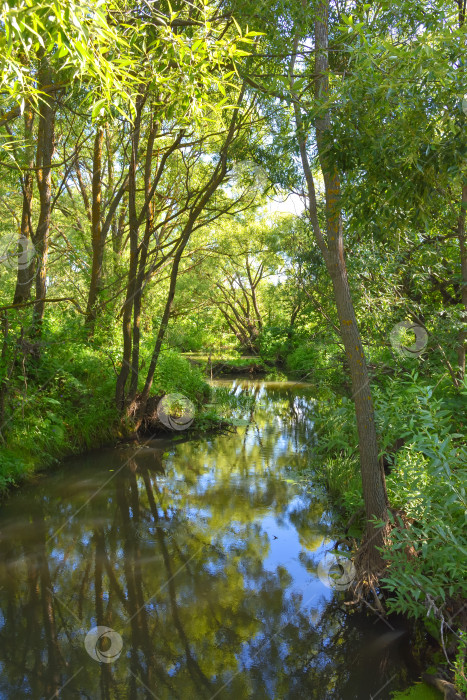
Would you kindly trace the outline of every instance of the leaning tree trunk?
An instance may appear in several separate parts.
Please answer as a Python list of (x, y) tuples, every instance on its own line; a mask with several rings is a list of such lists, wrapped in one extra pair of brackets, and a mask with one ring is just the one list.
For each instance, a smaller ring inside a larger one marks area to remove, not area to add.
[(180, 245), (174, 257), (170, 278), (169, 288), (162, 318), (160, 324), (145, 383), (143, 390), (141, 394), (140, 401), (136, 414), (135, 430), (139, 428), (143, 419), (147, 404), (163, 342), (168, 326), (177, 284), (178, 272), (182, 254), (190, 236), (191, 230), (191, 226), (189, 231), (185, 236)]
[[(341, 222), (336, 227), (332, 220), (328, 222), (328, 240), (334, 237), (337, 244), (328, 246), (327, 268), (331, 278), (340, 328), (340, 334), (344, 345), (351, 376), (352, 396), (354, 400), (357, 428), (363, 493), (367, 523), (366, 540), (368, 571), (376, 570), (381, 564), (381, 557), (376, 547), (381, 547), (384, 543), (385, 533), (383, 529), (374, 526), (372, 521), (375, 516), (378, 520), (387, 521), (387, 508), (388, 504), (384, 472), (378, 457), (378, 447), (369, 375), (348, 281), (345, 261)], [(341, 233), (334, 232), (334, 228), (341, 228)]]
[[(382, 568), (382, 560), (378, 550), (385, 542), (386, 528), (377, 528), (373, 523), (374, 519), (387, 523), (387, 495), (384, 473), (379, 463), (377, 438), (368, 370), (349, 286), (344, 252), (343, 229), (340, 199), (340, 179), (326, 139), (330, 128), (330, 116), (328, 107), (321, 108), (315, 122), (318, 153), (325, 186), (326, 210), (326, 237), (322, 233), (317, 212), (317, 201), (313, 176), (307, 155), (305, 130), (297, 96), (293, 94), (295, 116), (300, 153), (308, 190), (308, 212), (316, 240), (324, 259), (332, 282), (341, 335), (349, 363), (358, 434), (362, 484), (367, 523), (365, 539), (360, 551), (360, 569), (371, 583), (371, 575)], [(315, 33), (316, 62), (315, 67), (315, 94), (317, 105), (326, 101), (329, 89), (328, 33), (329, 0), (320, 0), (316, 10)], [(293, 53), (295, 58), (298, 45), (297, 34)], [(291, 84), (294, 62), (292, 58), (290, 74)]]

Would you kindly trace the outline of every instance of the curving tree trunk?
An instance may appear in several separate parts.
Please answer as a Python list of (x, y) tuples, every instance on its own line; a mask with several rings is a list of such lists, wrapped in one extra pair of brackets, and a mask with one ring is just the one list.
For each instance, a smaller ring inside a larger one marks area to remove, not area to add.
[[(327, 145), (327, 136), (331, 126), (329, 109), (318, 106), (326, 100), (329, 89), (328, 28), (329, 0), (318, 0), (315, 18), (315, 96), (317, 104), (318, 116), (315, 121), (316, 139), (320, 164), (325, 186), (326, 216), (326, 232), (322, 232), (318, 218), (316, 192), (306, 146), (306, 135), (298, 98), (293, 94), (297, 135), (302, 163), (307, 185), (308, 203), (308, 213), (317, 243), (325, 261), (332, 283), (341, 336), (349, 363), (358, 434), (362, 484), (367, 522), (365, 542), (361, 549), (362, 555), (361, 568), (368, 572), (377, 572), (383, 566), (378, 547), (384, 546), (386, 529), (373, 526), (373, 519), (388, 522), (387, 508), (388, 504), (384, 472), (378, 458), (378, 447), (369, 375), (348, 281), (344, 251), (343, 224), (340, 200), (340, 177)], [(294, 58), (297, 54), (298, 39), (297, 34), (293, 51)], [(294, 60), (293, 58), (290, 73), (292, 77)]]

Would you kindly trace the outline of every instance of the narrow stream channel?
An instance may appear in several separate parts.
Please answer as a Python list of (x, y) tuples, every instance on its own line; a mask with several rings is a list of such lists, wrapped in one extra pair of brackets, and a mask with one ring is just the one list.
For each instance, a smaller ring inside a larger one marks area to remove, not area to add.
[[(2, 698), (139, 699), (180, 699), (309, 698), (318, 700), (389, 699), (393, 691), (409, 686), (415, 675), (410, 660), (412, 641), (407, 631), (360, 612), (349, 613), (344, 593), (336, 593), (318, 578), (317, 565), (332, 544), (332, 516), (319, 493), (296, 482), (294, 471), (307, 461), (307, 449), (313, 434), (308, 412), (312, 396), (305, 384), (230, 381), (232, 391), (255, 392), (256, 402), (251, 422), (234, 433), (189, 442), (184, 434), (153, 441), (146, 446), (104, 449), (65, 461), (56, 472), (39, 477), (6, 500), (0, 512), (0, 693)], [(90, 633), (97, 626), (111, 628)]]

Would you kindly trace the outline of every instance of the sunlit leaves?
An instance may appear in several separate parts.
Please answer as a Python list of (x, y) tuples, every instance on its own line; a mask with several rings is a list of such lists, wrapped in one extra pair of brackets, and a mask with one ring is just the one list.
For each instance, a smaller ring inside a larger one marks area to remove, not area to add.
[(161, 109), (181, 101), (187, 118), (199, 117), (217, 109), (219, 101), (212, 93), (212, 85), (217, 85), (218, 95), (223, 99), (236, 69), (235, 62), (248, 54), (238, 43), (247, 46), (255, 40), (257, 33), (248, 31), (242, 35), (235, 24), (226, 17), (214, 20), (218, 8), (213, 3), (184, 4), (165, 15), (148, 4), (144, 11), (131, 0), (100, 0), (89, 2), (45, 0), (39, 3), (29, 0), (17, 4), (9, 0), (0, 6), (0, 75), (3, 93), (10, 101), (10, 109), (18, 105), (22, 112), (26, 100), (40, 100), (40, 90), (37, 83), (38, 60), (44, 55), (53, 70), (55, 92), (60, 87), (67, 92), (81, 85), (81, 99), (91, 104), (97, 94), (100, 100), (92, 106), (92, 119), (98, 118), (109, 112), (119, 113), (126, 118), (132, 118), (136, 94), (150, 87)]

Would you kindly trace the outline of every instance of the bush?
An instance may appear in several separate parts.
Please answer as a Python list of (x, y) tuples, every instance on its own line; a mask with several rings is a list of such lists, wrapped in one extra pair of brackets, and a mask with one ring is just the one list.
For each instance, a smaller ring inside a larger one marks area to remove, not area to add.
[(288, 356), (286, 360), (286, 368), (291, 372), (307, 380), (315, 379), (319, 382), (321, 386), (328, 385), (335, 387), (343, 386), (345, 381), (343, 362), (343, 358), (337, 346), (316, 342), (312, 344), (306, 343), (301, 344), (292, 351)]
[(259, 340), (260, 354), (263, 359), (270, 362), (283, 362), (285, 357), (290, 353), (292, 348), (291, 331), (292, 329), (279, 326), (276, 327), (268, 326), (262, 330)]
[(335, 458), (330, 458), (324, 462), (322, 476), (327, 491), (332, 500), (343, 509), (348, 517), (363, 506), (361, 474), (358, 456), (354, 451)]
[(209, 398), (211, 391), (209, 384), (206, 381), (199, 367), (192, 365), (189, 360), (183, 357), (175, 350), (167, 350), (160, 354), (155, 374), (155, 386), (154, 393), (161, 394), (175, 393), (175, 392), (184, 394), (188, 398), (199, 405)]
[[(467, 558), (466, 524), (467, 503), (465, 487), (467, 483), (467, 450), (460, 440), (463, 436), (453, 432), (450, 414), (443, 406), (443, 399), (433, 399), (431, 387), (418, 387), (417, 394), (413, 391), (412, 414), (404, 434), (407, 443), (396, 456), (394, 467), (387, 481), (390, 501), (405, 512), (414, 521), (409, 528), (396, 528), (393, 532), (391, 545), (384, 554), (389, 564), (389, 574), (384, 580), (387, 588), (394, 593), (389, 605), (392, 610), (409, 613), (415, 617), (425, 617), (430, 599), (439, 607), (446, 605), (447, 600), (460, 601), (467, 599), (467, 581), (465, 577), (465, 562)], [(406, 551), (411, 547), (416, 554), (408, 564)]]
[[(391, 471), (386, 480), (390, 505), (405, 512), (406, 525), (393, 528), (390, 546), (382, 553), (389, 565), (383, 584), (391, 594), (388, 604), (389, 610), (424, 619), (431, 604), (445, 611), (446, 620), (467, 601), (467, 582), (465, 578), (467, 509), (466, 489), (467, 479), (467, 449), (464, 435), (457, 431), (465, 418), (459, 407), (465, 400), (467, 388), (459, 395), (435, 380), (434, 386), (423, 385), (415, 373), (401, 377), (392, 377), (385, 386), (374, 387), (376, 419), (382, 454), (400, 437), (406, 442), (395, 454)], [(355, 418), (353, 401), (331, 394), (327, 401), (319, 402), (314, 416), (316, 439), (312, 454), (312, 467), (315, 477), (324, 484), (332, 501), (341, 508), (346, 518), (363, 504), (362, 498)], [(462, 624), (460, 616), (451, 622), (452, 627)]]
[(10, 382), (3, 435), (6, 443), (0, 447), (0, 491), (15, 484), (38, 468), (42, 468), (54, 463), (67, 454), (103, 444), (114, 436), (118, 421), (118, 416), (114, 404), (115, 376), (108, 356), (85, 340), (76, 339), (70, 342), (52, 343), (43, 350), (40, 367), (30, 369), (35, 381), (29, 380), (26, 391), (23, 376), (15, 377), (15, 382)]
[(203, 349), (206, 339), (206, 333), (200, 328), (194, 328), (188, 327), (186, 328), (171, 328), (167, 335), (167, 344), (181, 352), (198, 352)]

